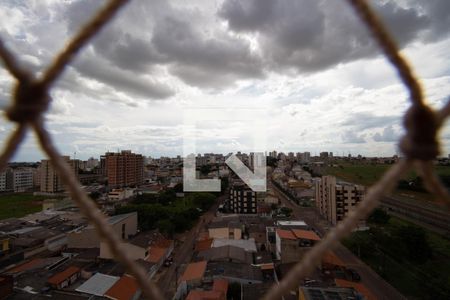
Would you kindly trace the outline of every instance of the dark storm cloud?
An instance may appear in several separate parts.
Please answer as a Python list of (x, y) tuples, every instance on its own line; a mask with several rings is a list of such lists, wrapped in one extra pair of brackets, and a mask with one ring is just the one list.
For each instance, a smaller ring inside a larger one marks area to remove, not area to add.
[(164, 21), (158, 23), (155, 28), (152, 41), (156, 48), (160, 53), (164, 53), (172, 64), (169, 69), (172, 73), (178, 76), (184, 81), (190, 84), (204, 87), (213, 86), (211, 87), (225, 86), (240, 78), (261, 78), (263, 75), (261, 61), (251, 53), (248, 43), (244, 42), (243, 40), (225, 35), (220, 37), (206, 37), (201, 32), (194, 29), (189, 22), (179, 20), (167, 17)]
[[(120, 17), (106, 27), (92, 42), (95, 54), (115, 67), (117, 77), (129, 78), (127, 71), (140, 75), (153, 74), (155, 70), (166, 70), (164, 75), (171, 74), (189, 85), (215, 89), (228, 87), (240, 79), (263, 78), (269, 71), (280, 72), (291, 69), (301, 72), (316, 72), (338, 64), (378, 55), (380, 51), (364, 27), (344, 1), (322, 0), (245, 0), (225, 0), (217, 12), (219, 17), (227, 21), (229, 30), (239, 34), (232, 34), (204, 16), (206, 12), (199, 8), (182, 8), (166, 1), (133, 1), (120, 12)], [(401, 47), (418, 40), (435, 40), (447, 34), (450, 23), (449, 13), (450, 0), (405, 2), (407, 6), (401, 6), (394, 1), (371, 1)], [(74, 1), (66, 9), (68, 33), (74, 33), (105, 1)], [(154, 97), (166, 97), (171, 93), (163, 92), (168, 87), (160, 86), (156, 81), (148, 83), (152, 89), (162, 90), (151, 92), (140, 84), (132, 85), (130, 80), (118, 86)], [(117, 82), (109, 74), (100, 74), (109, 70), (106, 66), (86, 72), (87, 65), (80, 72), (108, 84)], [(256, 39), (260, 53), (251, 50), (249, 41), (242, 37), (248, 34)], [(119, 69), (124, 72), (118, 77)]]
[(172, 90), (163, 84), (153, 81), (150, 79), (142, 77), (135, 73), (125, 71), (110, 65), (106, 62), (100, 60), (100, 58), (87, 55), (84, 55), (75, 65), (76, 70), (85, 76), (96, 79), (112, 87), (118, 91), (122, 91), (139, 96), (144, 98), (163, 99), (173, 95)]
[[(243, 78), (264, 78), (263, 65), (261, 59), (252, 53), (248, 41), (234, 37), (225, 32), (218, 32), (209, 37), (205, 32), (205, 26), (191, 19), (201, 19), (201, 12), (175, 9), (168, 2), (162, 1), (151, 2), (143, 1), (131, 2), (121, 13), (121, 19), (116, 23), (110, 24), (92, 42), (95, 55), (100, 56), (122, 70), (126, 70), (140, 74), (146, 74), (156, 66), (166, 67), (169, 74), (175, 76), (190, 85), (206, 88), (221, 88), (231, 85), (237, 80)], [(79, 1), (73, 3), (67, 10), (69, 31), (76, 31), (80, 25), (88, 20), (86, 12), (95, 10), (101, 5), (88, 1)], [(110, 74), (102, 74), (103, 70), (91, 70), (91, 66), (84, 64), (84, 69), (78, 71), (98, 80), (109, 84), (111, 80)], [(138, 32), (132, 23), (138, 19), (142, 29)], [(131, 89), (137, 88), (138, 93), (143, 91), (140, 87), (132, 86), (129, 82), (125, 84)]]
[[(379, 51), (363, 26), (345, 2), (341, 1), (321, 0), (323, 1), (297, 0), (262, 1), (256, 0), (241, 1), (235, 0), (226, 0), (218, 13), (220, 17), (227, 21), (230, 29), (237, 32), (257, 33), (259, 43), (265, 57), (273, 68), (294, 68), (301, 72), (311, 72), (321, 70), (337, 64), (376, 55)], [(376, 5), (376, 9), (394, 36), (401, 47), (417, 38), (420, 32), (429, 28), (432, 24), (431, 17), (423, 13), (420, 7), (409, 8), (400, 6), (393, 2), (371, 1)], [(426, 12), (431, 14), (431, 8)]]

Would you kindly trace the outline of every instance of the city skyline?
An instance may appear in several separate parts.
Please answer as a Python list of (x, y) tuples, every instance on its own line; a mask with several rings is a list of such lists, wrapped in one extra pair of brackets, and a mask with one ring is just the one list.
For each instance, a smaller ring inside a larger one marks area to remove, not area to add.
[[(394, 71), (346, 4), (339, 1), (282, 1), (256, 6), (254, 0), (240, 6), (234, 1), (197, 1), (186, 3), (179, 1), (131, 1), (113, 22), (100, 33), (65, 72), (52, 93), (54, 102), (48, 115), (48, 127), (62, 153), (75, 153), (83, 159), (118, 149), (127, 149), (153, 156), (174, 156), (182, 153), (183, 111), (199, 108), (245, 107), (266, 111), (268, 150), (321, 152), (325, 149), (337, 153), (359, 153), (366, 156), (390, 156), (397, 153), (396, 144), (402, 133), (402, 115), (408, 107), (407, 96)], [(416, 1), (390, 1), (372, 3), (386, 23), (423, 82), (428, 100), (433, 107), (441, 107), (450, 93), (450, 73), (447, 60), (449, 46), (448, 21), (441, 12), (448, 11), (448, 0), (427, 3)], [(8, 47), (19, 54), (23, 64), (35, 71), (43, 70), (54, 54), (90, 15), (101, 4), (90, 1), (61, 2), (57, 1), (29, 2), (18, 5), (5, 0), (0, 6), (7, 17), (0, 19), (1, 34)], [(238, 122), (224, 124), (220, 123), (199, 130), (199, 152), (214, 152), (227, 153), (249, 148), (249, 132)], [(36, 146), (35, 137), (29, 134), (13, 161), (37, 161), (44, 157)], [(13, 81), (2, 67), (0, 71), (0, 107), (7, 107)], [(449, 152), (450, 131), (448, 125), (441, 133), (443, 153)], [(13, 124), (5, 122), (0, 125), (0, 139), (4, 141)]]

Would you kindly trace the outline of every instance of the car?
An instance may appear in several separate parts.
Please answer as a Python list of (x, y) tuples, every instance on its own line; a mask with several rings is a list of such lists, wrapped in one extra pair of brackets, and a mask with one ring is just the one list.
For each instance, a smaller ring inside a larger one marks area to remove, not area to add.
[(358, 282), (362, 281), (361, 280), (361, 277), (359, 273), (356, 270), (352, 269), (347, 269), (347, 273), (349, 274), (351, 281)]

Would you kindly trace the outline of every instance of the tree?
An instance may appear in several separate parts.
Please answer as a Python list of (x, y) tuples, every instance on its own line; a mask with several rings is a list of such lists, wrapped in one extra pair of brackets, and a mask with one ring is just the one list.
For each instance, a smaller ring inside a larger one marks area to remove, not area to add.
[(213, 194), (209, 193), (192, 193), (187, 196), (192, 199), (192, 203), (197, 207), (203, 210), (206, 210), (210, 208), (214, 203), (216, 199), (216, 198)]
[(371, 223), (380, 224), (378, 225), (383, 225), (387, 224), (390, 218), (390, 217), (384, 210), (380, 208), (377, 208), (369, 215), (368, 220)]
[(395, 235), (403, 244), (407, 255), (409, 259), (414, 261), (418, 263), (423, 263), (427, 261), (432, 255), (432, 250), (428, 243), (427, 237), (424, 229), (420, 227), (412, 225), (405, 225), (407, 226), (402, 226), (396, 230)]
[(163, 220), (159, 220), (156, 224), (157, 229), (158, 228), (161, 233), (165, 233), (170, 237), (168, 238), (172, 238), (175, 231), (175, 227), (173, 223), (170, 220), (166, 219), (161, 219)]
[(285, 215), (286, 217), (290, 217), (293, 211), (293, 210), (287, 207), (282, 207), (280, 210), (281, 214)]
[(97, 191), (94, 191), (89, 194), (89, 195), (91, 199), (95, 201), (96, 200), (98, 200), (101, 196), (102, 194), (101, 193)]

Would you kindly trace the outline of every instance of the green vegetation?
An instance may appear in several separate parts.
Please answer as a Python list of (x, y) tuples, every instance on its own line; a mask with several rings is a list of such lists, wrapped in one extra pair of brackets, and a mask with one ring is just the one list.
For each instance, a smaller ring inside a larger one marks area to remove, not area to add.
[[(370, 186), (379, 180), (382, 176), (392, 165), (370, 164), (366, 163), (354, 162), (338, 161), (335, 165), (326, 167), (323, 174), (336, 176), (338, 178), (342, 180), (368, 186)], [(394, 193), (399, 196), (405, 196), (409, 198), (415, 199), (433, 201), (435, 196), (427, 192), (420, 177), (413, 171), (412, 171), (399, 181), (398, 188)], [(437, 173), (446, 186), (450, 188), (450, 167), (446, 166), (434, 166)]]
[(42, 200), (49, 198), (46, 196), (34, 196), (28, 193), (17, 193), (11, 194), (0, 195), (0, 220), (10, 218), (16, 217), (16, 218), (25, 216), (28, 214), (37, 212), (42, 210)]
[(411, 299), (450, 299), (450, 241), (438, 235), (399, 219), (383, 215), (380, 211), (375, 211), (369, 218), (371, 229), (363, 232), (355, 232), (347, 239), (343, 241), (344, 245), (366, 262), (369, 266), (406, 296)]
[(176, 232), (182, 232), (191, 228), (194, 223), (200, 216), (201, 212), (207, 210), (213, 205), (216, 200), (216, 195), (209, 193), (185, 193), (184, 197), (176, 197), (174, 190), (169, 190), (156, 195), (138, 195), (134, 201), (129, 205), (122, 207), (116, 209), (116, 214), (120, 214), (137, 211), (138, 215), (139, 227), (142, 230), (148, 230), (157, 228), (162, 232), (172, 235)]

